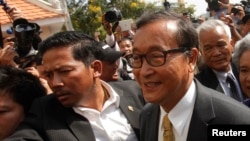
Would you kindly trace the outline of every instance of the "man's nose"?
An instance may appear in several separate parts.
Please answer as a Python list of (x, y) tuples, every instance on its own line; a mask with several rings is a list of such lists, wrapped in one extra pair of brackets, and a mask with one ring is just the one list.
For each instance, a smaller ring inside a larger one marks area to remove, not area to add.
[(54, 74), (52, 81), (52, 85), (53, 87), (62, 86), (63, 84), (63, 83), (60, 76), (58, 74)]

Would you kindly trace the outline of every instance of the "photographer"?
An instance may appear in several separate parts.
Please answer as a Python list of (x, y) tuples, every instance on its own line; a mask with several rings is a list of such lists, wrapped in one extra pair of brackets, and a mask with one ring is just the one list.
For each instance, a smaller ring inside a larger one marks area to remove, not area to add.
[[(105, 42), (112, 48), (117, 51), (121, 51), (123, 52), (125, 51), (120, 45), (124, 43), (124, 44), (131, 46), (131, 51), (132, 49), (132, 39), (128, 38), (131, 37), (133, 37), (134, 33), (135, 33), (136, 29), (135, 23), (131, 23), (131, 30), (126, 31), (122, 31), (120, 25), (119, 27), (119, 22), (122, 18), (122, 16), (120, 10), (116, 8), (112, 5), (108, 5), (112, 7), (102, 16), (102, 24), (107, 34), (106, 33), (106, 37)], [(124, 80), (128, 80), (133, 79), (133, 76), (131, 76), (131, 70), (129, 70), (129, 76), (127, 68), (129, 67), (126, 62), (126, 60), (123, 55), (119, 60), (119, 72), (120, 77)], [(111, 11), (112, 14), (106, 14)], [(119, 45), (118, 43), (119, 41)]]
[[(14, 57), (18, 55), (16, 51), (14, 49), (14, 37), (12, 36), (6, 36), (8, 37), (4, 37), (0, 40), (2, 40), (3, 45), (0, 49), (0, 65), (9, 65), (17, 67), (17, 65), (15, 61), (14, 62)], [(6, 14), (11, 18), (9, 19), (13, 21), (17, 19), (22, 18), (23, 15), (21, 10), (14, 6), (12, 7), (8, 7), (5, 2), (5, 7), (4, 9), (6, 13)]]
[(122, 18), (122, 15), (119, 9), (115, 7), (112, 3), (108, 3), (107, 6), (108, 10), (103, 14), (102, 19), (102, 24), (107, 34), (106, 35), (105, 42), (112, 48), (118, 51), (119, 51), (119, 48), (116, 42), (117, 40), (117, 33), (120, 33), (119, 28), (119, 22)]
[(219, 19), (219, 18), (222, 13), (227, 14), (230, 12), (230, 5), (231, 5), (229, 1), (230, 0), (206, 0), (206, 1), (208, 4), (208, 10), (210, 13), (211, 18), (218, 19)]
[(8, 65), (16, 67), (21, 68), (39, 78), (41, 82), (46, 89), (48, 94), (52, 93), (52, 92), (48, 85), (46, 80), (45, 79), (44, 80), (42, 75), (43, 71), (41, 65), (37, 64), (37, 54), (38, 44), (42, 41), (39, 35), (40, 33), (40, 26), (37, 24), (28, 22), (28, 20), (24, 18), (22, 18), (23, 16), (22, 11), (17, 9), (16, 7), (10, 7), (5, 3), (1, 2), (1, 5), (3, 5), (3, 8), (8, 16), (9, 16), (11, 21), (13, 21), (13, 25), (12, 30), (14, 34), (14, 35), (9, 36), (5, 37), (1, 40), (3, 40), (2, 48), (0, 48), (0, 66), (4, 66)]

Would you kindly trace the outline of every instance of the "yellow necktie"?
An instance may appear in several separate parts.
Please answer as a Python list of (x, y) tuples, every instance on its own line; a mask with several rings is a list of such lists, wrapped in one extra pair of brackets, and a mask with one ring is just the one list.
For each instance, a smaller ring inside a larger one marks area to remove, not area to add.
[(162, 141), (174, 141), (174, 135), (172, 129), (172, 125), (168, 118), (168, 115), (165, 115), (163, 119), (163, 126), (164, 130), (163, 137), (164, 140)]

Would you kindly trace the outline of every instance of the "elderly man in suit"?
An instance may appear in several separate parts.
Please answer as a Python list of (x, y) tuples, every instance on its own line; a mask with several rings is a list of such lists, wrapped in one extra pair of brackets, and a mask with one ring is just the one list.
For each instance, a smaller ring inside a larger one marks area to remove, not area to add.
[(208, 126), (215, 124), (250, 124), (250, 110), (242, 104), (216, 91), (202, 85), (198, 80), (194, 79), (194, 71), (198, 55), (198, 35), (192, 24), (188, 22), (177, 14), (170, 11), (157, 11), (159, 12), (146, 13), (137, 20), (137, 30), (134, 37), (134, 44), (133, 53), (127, 57), (129, 63), (132, 68), (136, 80), (142, 89), (144, 98), (148, 102), (141, 113), (140, 118), (140, 139), (143, 141), (162, 141), (168, 138), (175, 139), (175, 141), (208, 141)]
[[(202, 23), (197, 29), (200, 45), (200, 49), (201, 55), (205, 65), (204, 69), (199, 72), (196, 77), (203, 85), (221, 92), (230, 97), (234, 98), (235, 100), (242, 101), (245, 99), (245, 95), (242, 93), (238, 79), (239, 75), (237, 70), (235, 66), (231, 63), (233, 48), (231, 44), (231, 33), (229, 27), (220, 20), (209, 20)], [(229, 78), (232, 77), (234, 81), (235, 86), (231, 85)]]
[(137, 141), (139, 137), (139, 114), (143, 106), (143, 99), (140, 94), (140, 88), (132, 81), (126, 81), (109, 84), (101, 80), (100, 76), (102, 72), (102, 62), (96, 58), (101, 58), (105, 56), (101, 50), (101, 44), (90, 37), (81, 32), (75, 31), (67, 31), (53, 35), (42, 42), (39, 47), (39, 54), (42, 58), (42, 64), (44, 68), (45, 77), (54, 93), (44, 97), (34, 102), (28, 115), (18, 129), (13, 135), (6, 139), (6, 141), (20, 140), (53, 141), (119, 141)]

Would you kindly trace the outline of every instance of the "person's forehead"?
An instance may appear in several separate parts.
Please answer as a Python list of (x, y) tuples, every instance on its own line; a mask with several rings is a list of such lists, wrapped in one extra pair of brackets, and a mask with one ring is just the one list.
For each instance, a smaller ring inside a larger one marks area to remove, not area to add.
[(16, 103), (14, 100), (14, 98), (10, 96), (10, 94), (8, 92), (0, 91), (0, 107), (3, 107), (1, 108), (8, 106), (9, 106), (10, 103)]
[(242, 6), (238, 5), (233, 7), (237, 9), (238, 9), (243, 11), (244, 10)]
[(175, 34), (178, 30), (178, 29), (177, 25), (175, 21), (170, 21), (162, 20), (154, 22), (145, 25), (138, 29), (134, 37), (134, 45), (137, 44), (137, 40), (140, 39), (141, 42), (142, 37), (147, 38), (149, 39), (143, 39), (143, 42), (147, 42), (154, 39), (159, 39), (159, 37), (162, 38), (166, 39), (171, 38), (171, 39), (174, 38)]
[(225, 3), (229, 3), (229, 0), (219, 0), (220, 2)]
[(163, 19), (164, 20), (158, 20), (147, 24), (138, 29), (140, 31), (145, 29), (150, 31), (150, 33), (142, 33), (146, 35), (152, 33), (160, 33), (158, 32), (163, 33), (167, 32), (169, 33), (171, 31), (173, 33), (177, 31), (178, 30), (178, 26), (176, 21), (171, 20), (167, 20)]
[(43, 54), (42, 59), (44, 65), (48, 64), (52, 64), (56, 62), (60, 62), (62, 60), (74, 60), (73, 56), (72, 49), (68, 47), (59, 47), (57, 48), (52, 48), (48, 50)]
[(118, 44), (131, 44), (131, 41), (128, 39), (122, 41)]
[(201, 30), (201, 31), (199, 35), (199, 39), (201, 46), (215, 44), (220, 40), (221, 41), (226, 41), (226, 42), (230, 41), (228, 37), (224, 28), (220, 26), (217, 26), (213, 28), (208, 30)]

